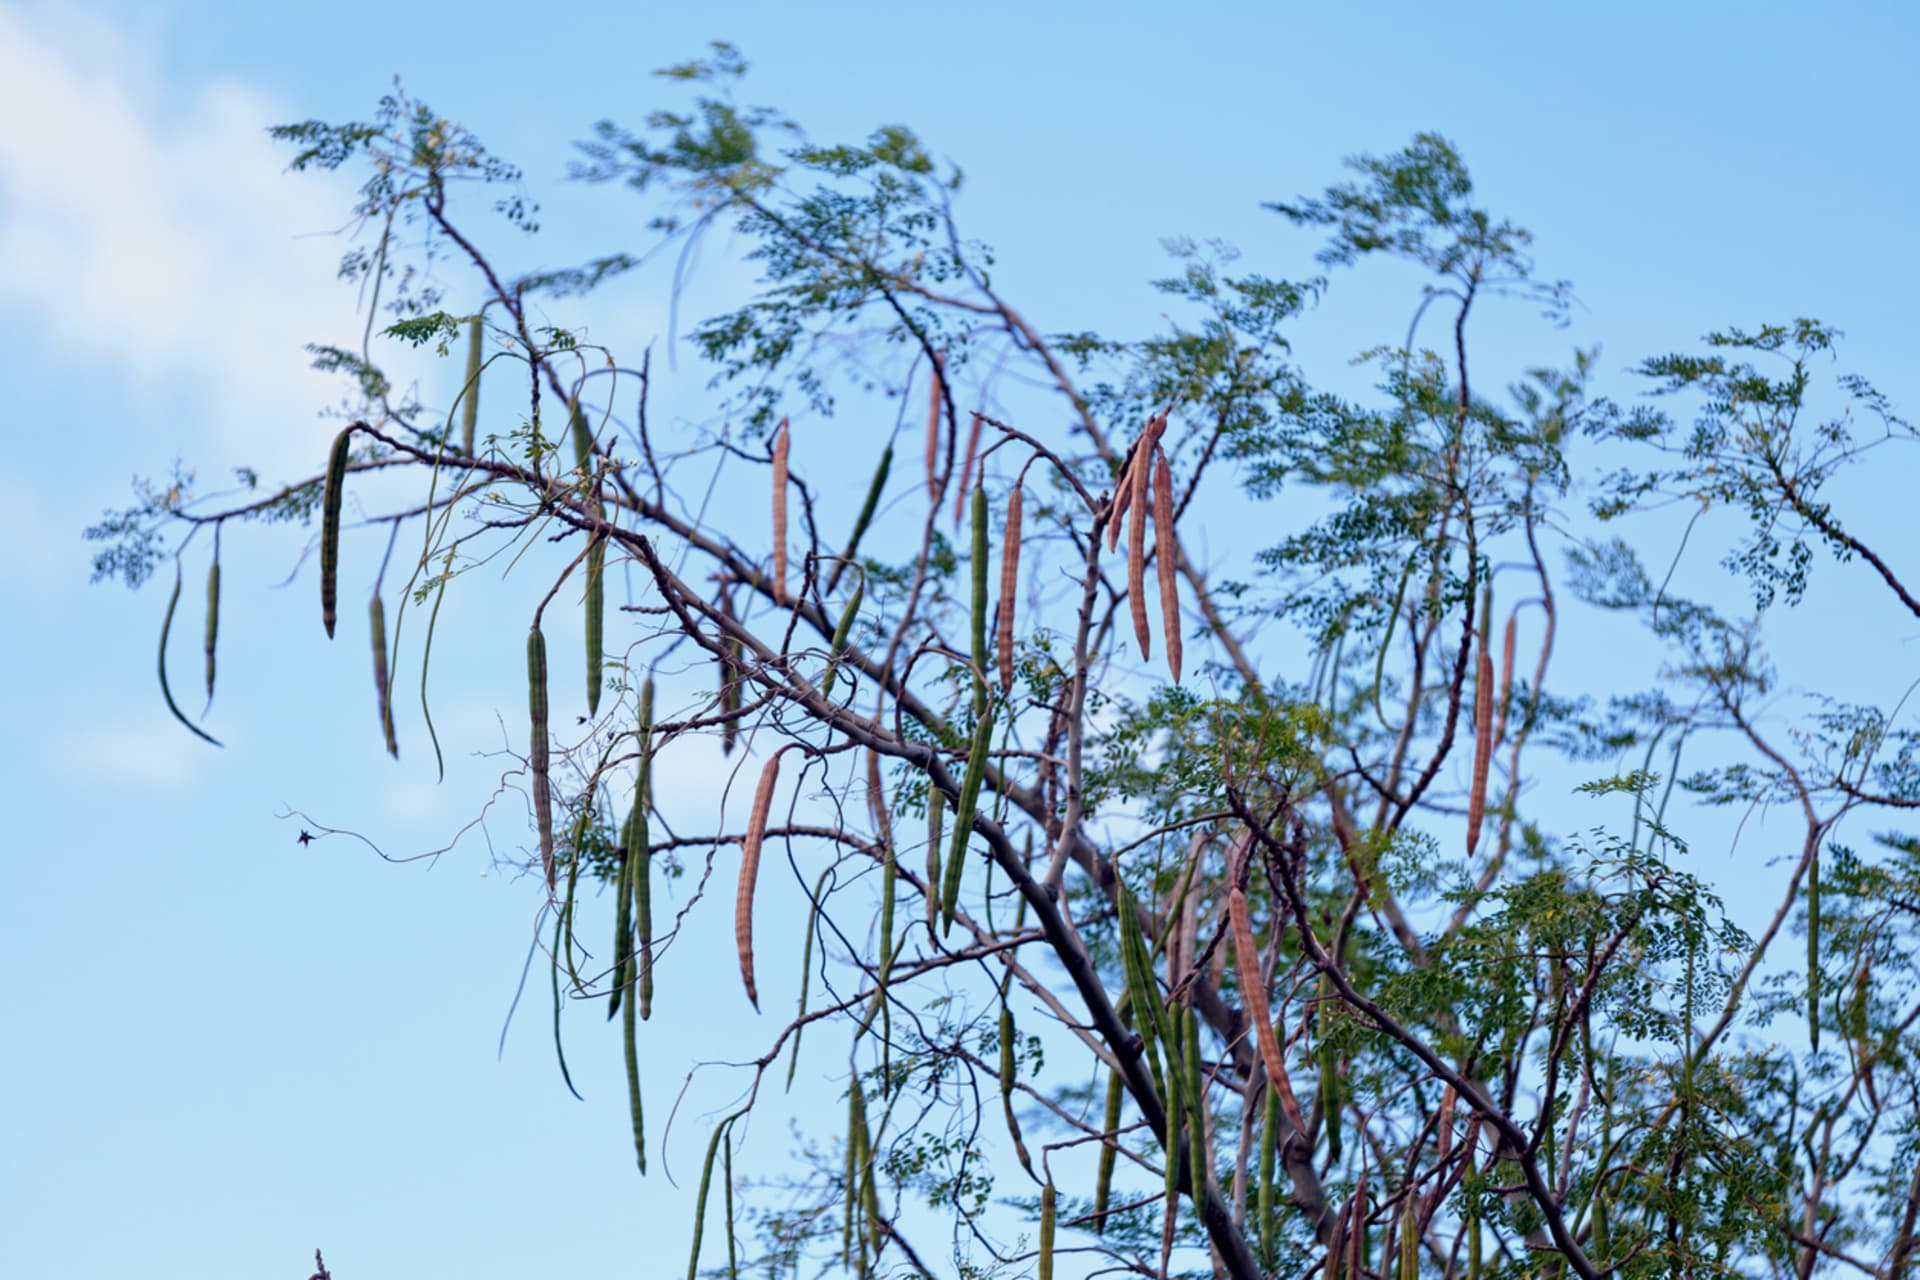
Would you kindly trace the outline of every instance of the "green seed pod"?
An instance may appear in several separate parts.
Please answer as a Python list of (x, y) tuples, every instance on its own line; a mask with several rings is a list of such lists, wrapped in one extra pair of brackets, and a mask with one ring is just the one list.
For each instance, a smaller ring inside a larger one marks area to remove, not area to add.
[(650, 804), (651, 740), (654, 685), (650, 675), (642, 685), (639, 714), (640, 765), (634, 803), (622, 838), (632, 865), (632, 895), (638, 939), (637, 952), (638, 959), (637, 988), (640, 1018), (650, 1018), (653, 989), (653, 934), (650, 887), (651, 850), (648, 811)]
[(332, 638), (335, 631), (339, 550), (344, 484), (353, 427), (349, 426), (339, 433), (332, 444), (326, 471), (323, 496), (320, 562), (323, 623), (328, 637)]
[(857, 518), (844, 555), (831, 571), (825, 585), (825, 590), (831, 593), (849, 564), (854, 563), (860, 543), (874, 516), (888, 476), (893, 454), (893, 448), (890, 442), (885, 449)]
[(731, 1169), (731, 1137), (730, 1132), (723, 1145), (723, 1175), (725, 1190), (724, 1200), (728, 1253), (728, 1271), (730, 1280), (738, 1280), (735, 1218), (732, 1174)]
[(216, 746), (222, 745), (219, 741), (190, 721), (179, 708), (171, 692), (166, 669), (166, 649), (171, 627), (182, 586), (181, 574), (176, 560), (176, 580), (167, 605), (158, 647), (158, 676), (163, 698), (169, 710), (178, 721), (198, 737)]
[(813, 888), (804, 935), (801, 988), (788, 1069), (784, 1086), (789, 1091), (795, 1073), (801, 1041), (806, 1023), (801, 1019), (805, 1013), (811, 973), (811, 960), (820, 904), (826, 881), (834, 869), (830, 863), (820, 874)]
[(1259, 1175), (1257, 1216), (1260, 1253), (1263, 1268), (1270, 1273), (1276, 1268), (1277, 1242), (1275, 1231), (1275, 1177), (1277, 1170), (1277, 1132), (1280, 1118), (1277, 1093), (1270, 1087), (1264, 1091), (1265, 1101), (1259, 1155)]
[(1326, 1128), (1329, 1158), (1336, 1162), (1340, 1160), (1343, 1150), (1342, 1131), (1344, 1100), (1341, 1095), (1338, 1058), (1332, 1045), (1327, 1039), (1325, 1026), (1332, 997), (1331, 981), (1322, 975), (1319, 986), (1319, 1012), (1315, 1015), (1319, 1038), (1317, 1049), (1323, 1122)]
[(844, 653), (852, 627), (864, 597), (865, 578), (863, 573), (860, 581), (844, 608), (831, 639), (827, 670), (822, 683), (822, 697), (830, 697), (836, 681), (839, 657)]
[(644, 1177), (647, 1169), (644, 1123), (636, 1038), (636, 1024), (637, 1000), (628, 1000), (622, 1014), (622, 1029), (628, 1098), (634, 1143), (639, 1171)]
[(699, 1256), (703, 1232), (704, 1218), (715, 1157), (723, 1137), (727, 1133), (732, 1117), (717, 1126), (711, 1138), (705, 1157), (697, 1195), (691, 1251), (687, 1275), (687, 1280), (697, 1280)]
[(1044, 1185), (1041, 1200), (1041, 1215), (1039, 1233), (1038, 1280), (1053, 1280), (1053, 1259), (1056, 1224), (1056, 1189), (1050, 1178)]
[(552, 819), (551, 786), (549, 775), (548, 708), (547, 665), (543, 633), (535, 625), (528, 633), (527, 643), (530, 725), (529, 765), (534, 808), (544, 873), (550, 893), (556, 886), (556, 873)]
[(1013, 1105), (1013, 1095), (1017, 1074), (1015, 1025), (1003, 982), (998, 1028), (999, 1050), (999, 1085), (1005, 1121), (1020, 1162), (1031, 1173), (1031, 1162)]
[(565, 935), (565, 916), (557, 913), (552, 951), (553, 960), (550, 966), (553, 1007), (553, 1036), (557, 1059), (566, 1087), (576, 1099), (583, 1100), (572, 1082), (565, 1057), (561, 1029), (561, 1014), (563, 1006), (559, 981), (560, 961)]
[(391, 757), (398, 759), (398, 747), (392, 711), (383, 599), (376, 593), (369, 601), (369, 615), (374, 677), (377, 695), (377, 707), (386, 747)]
[(613, 957), (612, 986), (607, 1014), (609, 1021), (619, 1012), (626, 997), (626, 989), (630, 982), (632, 924), (631, 911), (633, 897), (631, 883), (635, 862), (629, 851), (623, 848), (615, 882), (616, 913), (615, 932), (612, 950)]
[(1118, 1137), (1123, 1097), (1123, 1079), (1119, 1071), (1110, 1069), (1108, 1074), (1103, 1125), (1103, 1132), (1106, 1136), (1099, 1153), (1092, 1213), (1095, 1233), (1104, 1235), (1107, 1210), (1110, 1206), (1112, 1178), (1116, 1162)]
[(943, 882), (941, 856), (944, 796), (929, 785), (928, 800), (929, 837), (926, 850), (926, 904), (930, 932), (938, 923), (940, 896), (940, 887)]
[(1403, 1202), (1399, 1234), (1399, 1280), (1419, 1280), (1418, 1245), (1418, 1221), (1415, 1206), (1415, 1197), (1410, 1191)]
[(585, 596), (585, 626), (587, 701), (590, 716), (596, 715), (603, 684), (604, 627), (605, 615), (605, 586), (604, 573), (606, 546), (604, 538), (596, 536), (588, 551), (586, 564), (587, 578)]
[(462, 451), (468, 457), (475, 456), (477, 416), (483, 356), (483, 322), (480, 313), (469, 320), (468, 334), (469, 342), (466, 364), (465, 384), (463, 388)]
[(1185, 1080), (1189, 1113), (1189, 1189), (1197, 1225), (1204, 1236), (1206, 1228), (1203, 1214), (1209, 1180), (1210, 1154), (1207, 1143), (1205, 1115), (1205, 1084), (1199, 1051), (1199, 1016), (1182, 1006), (1175, 1017), (1183, 1029), (1185, 1045)]
[(989, 710), (981, 716), (976, 726), (974, 740), (963, 779), (942, 887), (942, 935), (950, 933), (957, 908), (965, 869), (965, 856), (972, 829), (993, 729), (993, 717)]
[(972, 499), (972, 600), (971, 623), (972, 658), (975, 670), (975, 715), (983, 715), (987, 700), (986, 675), (990, 660), (987, 638), (988, 632), (988, 578), (989, 574), (987, 502), (983, 483), (976, 483)]
[(219, 622), (221, 570), (217, 555), (209, 567), (207, 583), (206, 619), (204, 644), (205, 666), (205, 682), (207, 701), (209, 708), (214, 695), (216, 663), (216, 650)]
[(1817, 1053), (1819, 1049), (1820, 1025), (1819, 1002), (1820, 991), (1819, 938), (1821, 923), (1821, 912), (1818, 851), (1816, 847), (1809, 864), (1807, 887), (1807, 949), (1808, 955), (1807, 1010), (1811, 1050)]

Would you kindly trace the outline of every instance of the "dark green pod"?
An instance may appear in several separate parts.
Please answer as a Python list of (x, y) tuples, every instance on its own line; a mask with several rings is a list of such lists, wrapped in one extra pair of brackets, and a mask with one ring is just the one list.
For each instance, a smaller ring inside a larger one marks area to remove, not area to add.
[(687, 1276), (687, 1280), (697, 1280), (699, 1256), (703, 1233), (704, 1217), (716, 1154), (723, 1137), (730, 1127), (731, 1117), (717, 1126), (711, 1138), (705, 1157), (697, 1195), (692, 1244)]
[(171, 692), (167, 674), (166, 659), (166, 648), (182, 585), (181, 573), (176, 561), (176, 579), (166, 608), (159, 640), (157, 665), (159, 682), (165, 703), (175, 718), (198, 737), (216, 746), (222, 745), (219, 741), (190, 721), (179, 708)]
[(1106, 1139), (1102, 1142), (1098, 1162), (1093, 1207), (1094, 1229), (1097, 1234), (1104, 1234), (1106, 1214), (1110, 1206), (1112, 1179), (1117, 1157), (1117, 1134), (1119, 1129), (1123, 1096), (1123, 1080), (1119, 1071), (1110, 1069), (1108, 1073), (1103, 1128)]
[(481, 315), (477, 314), (469, 320), (465, 383), (462, 394), (462, 451), (468, 457), (475, 456), (478, 401), (483, 360), (483, 323)]
[(1819, 1049), (1820, 1029), (1819, 997), (1820, 993), (1819, 938), (1821, 923), (1821, 910), (1818, 851), (1816, 847), (1810, 861), (1807, 885), (1807, 950), (1808, 954), (1807, 1009), (1811, 1050), (1817, 1053)]
[(972, 501), (972, 598), (971, 629), (972, 659), (975, 669), (975, 715), (983, 715), (986, 703), (986, 673), (989, 665), (988, 634), (988, 580), (989, 574), (987, 502), (983, 482), (975, 485)]
[(204, 645), (205, 667), (205, 683), (207, 700), (209, 707), (214, 696), (216, 665), (216, 650), (219, 622), (221, 571), (217, 555), (209, 567), (207, 584), (206, 619)]
[(549, 707), (546, 654), (543, 633), (535, 626), (529, 630), (527, 641), (527, 660), (530, 722), (529, 763), (533, 801), (544, 875), (550, 892), (556, 887), (556, 878), (549, 769), (548, 716)]
[(377, 592), (369, 600), (369, 614), (374, 678), (377, 694), (377, 707), (386, 748), (392, 758), (398, 759), (398, 747), (392, 711), (383, 599)]
[(942, 886), (942, 935), (950, 932), (957, 908), (965, 869), (965, 856), (972, 829), (993, 730), (993, 717), (988, 711), (978, 721), (968, 763), (963, 778)]
[(1055, 1186), (1050, 1179), (1044, 1184), (1041, 1200), (1041, 1216), (1039, 1230), (1038, 1280), (1052, 1280), (1054, 1271), (1053, 1262), (1057, 1211)]
[(344, 484), (353, 427), (349, 426), (338, 434), (332, 444), (325, 476), (322, 510), (322, 528), (320, 552), (321, 598), (324, 626), (329, 639), (334, 635), (336, 618), (338, 567)]
[(836, 681), (839, 658), (845, 650), (850, 632), (863, 600), (865, 581), (863, 576), (844, 608), (831, 639), (827, 670), (822, 683), (822, 697), (830, 697)]
[(642, 684), (639, 713), (640, 764), (634, 803), (623, 837), (628, 858), (632, 863), (632, 896), (637, 936), (637, 988), (640, 1018), (650, 1018), (653, 989), (653, 933), (650, 886), (651, 851), (648, 812), (650, 804), (651, 744), (654, 684), (650, 675)]

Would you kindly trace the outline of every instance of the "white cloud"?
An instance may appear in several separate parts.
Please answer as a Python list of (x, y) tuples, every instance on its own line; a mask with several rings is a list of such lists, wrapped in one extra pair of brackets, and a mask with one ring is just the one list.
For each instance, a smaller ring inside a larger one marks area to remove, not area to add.
[(193, 387), (193, 402), (156, 401), (155, 421), (128, 423), (183, 450), (276, 468), (312, 454), (325, 429), (314, 423), (315, 410), (337, 397), (336, 386), (307, 368), (306, 342), (357, 338), (353, 294), (333, 279), (341, 241), (324, 233), (338, 226), (351, 197), (339, 176), (288, 175), (286, 151), (266, 137), (265, 126), (299, 114), (242, 84), (222, 79), (200, 85), (184, 100), (163, 91), (152, 64), (122, 33), (94, 17), (0, 6), (0, 191), (0, 309), (22, 311), (51, 344), (147, 387)]

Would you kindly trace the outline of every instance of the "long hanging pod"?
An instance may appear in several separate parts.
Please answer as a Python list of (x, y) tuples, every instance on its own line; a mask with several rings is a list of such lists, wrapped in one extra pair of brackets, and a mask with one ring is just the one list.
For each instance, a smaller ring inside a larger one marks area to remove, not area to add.
[(787, 601), (787, 497), (790, 439), (787, 418), (783, 417), (772, 445), (772, 501), (771, 505), (773, 545), (772, 560), (772, 593), (776, 604), (785, 605)]
[(1814, 1053), (1819, 1051), (1820, 1028), (1819, 996), (1820, 992), (1819, 941), (1821, 912), (1818, 849), (1816, 845), (1810, 859), (1807, 886), (1807, 1015), (1809, 1024), (1810, 1046)]
[(369, 614), (374, 678), (377, 694), (377, 708), (387, 750), (391, 757), (398, 759), (398, 749), (392, 708), (383, 599), (377, 592), (369, 600)]
[(743, 843), (743, 855), (736, 896), (735, 935), (743, 984), (749, 999), (758, 1012), (753, 956), (753, 902), (763, 845), (773, 794), (778, 777), (780, 752), (776, 751), (765, 764), (756, 790)]
[(1289, 1077), (1274, 1028), (1266, 988), (1252, 931), (1248, 905), (1243, 891), (1236, 885), (1229, 891), (1227, 905), (1243, 999), (1249, 1020), (1253, 1023), (1260, 1053), (1271, 1085), (1276, 1091), (1287, 1119), (1297, 1132), (1306, 1133), (1306, 1126)]
[(1275, 1215), (1279, 1109), (1277, 1092), (1269, 1086), (1264, 1092), (1263, 1117), (1259, 1152), (1258, 1179), (1257, 1226), (1261, 1260), (1264, 1269), (1271, 1272), (1276, 1265), (1277, 1243), (1275, 1231)]
[(465, 381), (462, 396), (462, 452), (469, 457), (475, 456), (477, 415), (483, 357), (483, 322), (481, 314), (477, 313), (469, 320)]
[(1054, 1270), (1054, 1251), (1057, 1209), (1055, 1187), (1049, 1176), (1043, 1188), (1041, 1200), (1041, 1216), (1039, 1229), (1038, 1280), (1053, 1280)]
[(873, 519), (887, 480), (893, 455), (893, 446), (890, 441), (884, 450), (862, 506), (858, 514), (846, 549), (841, 559), (834, 564), (825, 583), (825, 590), (831, 593), (848, 566), (855, 562), (859, 546)]
[(853, 623), (856, 619), (864, 597), (865, 577), (862, 573), (853, 593), (844, 608), (830, 642), (828, 665), (822, 684), (822, 698), (830, 697), (836, 682), (839, 660), (846, 648)]
[(1152, 499), (1156, 539), (1156, 558), (1157, 580), (1162, 611), (1163, 640), (1170, 674), (1174, 683), (1180, 683), (1183, 653), (1183, 639), (1177, 591), (1176, 564), (1178, 552), (1174, 526), (1171, 472), (1165, 453), (1156, 445), (1153, 455)]
[(178, 721), (198, 737), (216, 746), (223, 744), (188, 719), (178, 706), (171, 692), (167, 673), (166, 648), (182, 585), (181, 569), (176, 559), (176, 579), (166, 608), (159, 640), (157, 664), (159, 682), (164, 700), (169, 710)]
[(1510, 614), (1504, 629), (1499, 690), (1497, 696), (1498, 705), (1494, 737), (1496, 742), (1505, 742), (1507, 722), (1510, 708), (1516, 653), (1517, 614)]
[(335, 634), (339, 548), (345, 474), (352, 434), (355, 428), (350, 425), (337, 434), (330, 449), (323, 494), (320, 557), (321, 598), (324, 626), (329, 639)]
[[(585, 614), (585, 648), (588, 713), (596, 716), (603, 683), (605, 596), (604, 569), (607, 540), (597, 531), (592, 534), (586, 561)], [(570, 402), (570, 426), (576, 466), (585, 480), (592, 484), (594, 473), (592, 432), (576, 398)], [(595, 485), (594, 505), (597, 518), (604, 521), (604, 506), (600, 503)]]
[(1486, 795), (1494, 738), (1493, 713), (1494, 700), (1493, 671), (1488, 642), (1488, 615), (1491, 599), (1490, 590), (1483, 592), (1481, 621), (1475, 679), (1475, 699), (1474, 703), (1475, 741), (1468, 809), (1467, 853), (1471, 857), (1479, 840), (1484, 816)]
[(537, 625), (529, 629), (527, 644), (530, 726), (528, 758), (535, 816), (544, 873), (550, 894), (556, 887), (556, 872), (552, 818), (551, 782), (549, 775), (548, 709), (547, 663), (543, 634)]
[(1117, 1157), (1117, 1147), (1123, 1097), (1123, 1078), (1118, 1070), (1109, 1068), (1103, 1119), (1103, 1138), (1098, 1159), (1092, 1214), (1096, 1234), (1104, 1235), (1107, 1215), (1110, 1206), (1112, 1179)]
[(705, 1156), (696, 1201), (692, 1243), (686, 1280), (697, 1280), (699, 1258), (704, 1226), (704, 1217), (715, 1159), (722, 1140), (729, 1130), (737, 1114), (724, 1120), (717, 1126), (710, 1140)]
[(632, 887), (637, 940), (637, 988), (639, 1016), (644, 1020), (650, 1017), (653, 989), (653, 934), (650, 885), (651, 852), (648, 813), (650, 802), (651, 748), (654, 683), (650, 674), (643, 683), (640, 696), (638, 737), (640, 757), (634, 804), (628, 820), (623, 843), (633, 864)]
[(215, 554), (209, 568), (206, 592), (206, 617), (204, 641), (205, 677), (207, 704), (209, 708), (213, 699), (215, 684), (217, 640), (218, 636), (221, 576), (221, 568), (218, 557), (218, 534), (216, 530)]
[[(1146, 452), (1140, 452), (1129, 472), (1131, 520), (1128, 532), (1127, 578), (1129, 608), (1140, 658), (1143, 662), (1151, 656), (1151, 637), (1145, 597), (1145, 536), (1151, 502), (1146, 491), (1152, 463)], [(1142, 450), (1151, 450), (1151, 441), (1143, 441)]]
[(929, 787), (927, 803), (929, 835), (926, 850), (926, 907), (930, 931), (937, 927), (939, 921), (941, 890), (943, 879), (941, 858), (944, 797), (938, 790)]
[(932, 503), (937, 507), (941, 497), (939, 470), (942, 414), (944, 398), (944, 356), (934, 352), (932, 359), (932, 374), (930, 384), (928, 417), (926, 435), (926, 465), (927, 489)]
[(1023, 516), (1023, 487), (1016, 483), (1008, 499), (1005, 540), (1003, 544), (999, 603), (997, 619), (997, 659), (999, 682), (1003, 696), (1011, 695), (1013, 683), (1014, 617), (1019, 575), (1019, 563)]

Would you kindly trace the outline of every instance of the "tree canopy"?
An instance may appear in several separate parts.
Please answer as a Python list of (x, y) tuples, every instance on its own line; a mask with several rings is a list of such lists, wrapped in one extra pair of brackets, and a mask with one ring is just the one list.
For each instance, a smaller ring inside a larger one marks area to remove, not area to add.
[[(1852, 575), (1880, 612), (1831, 628), (1843, 658), (1849, 627), (1912, 628), (1920, 608), (1902, 547), (1875, 546), (1837, 502), (1851, 469), (1911, 467), (1912, 425), (1837, 358), (1839, 333), (1817, 320), (1730, 321), (1690, 351), (1636, 356), (1637, 385), (1608, 395), (1594, 351), (1526, 369), (1476, 345), (1476, 320), (1495, 307), (1557, 322), (1575, 294), (1537, 271), (1529, 232), (1479, 203), (1463, 157), (1437, 134), (1355, 160), (1334, 185), (1268, 207), (1322, 237), (1316, 275), (1262, 275), (1225, 244), (1172, 241), (1161, 332), (1046, 331), (1001, 290), (991, 249), (961, 231), (962, 176), (901, 125), (826, 145), (775, 109), (742, 104), (740, 54), (724, 45), (664, 73), (672, 106), (580, 142), (573, 176), (645, 207), (647, 242), (562, 269), (503, 275), (499, 244), (539, 231), (522, 175), (459, 125), (396, 89), (367, 122), (282, 125), (294, 167), (364, 175), (341, 277), (369, 296), (364, 344), (313, 349), (348, 385), (349, 418), (311, 474), (202, 493), (183, 469), (96, 525), (98, 577), (172, 579), (160, 644), (160, 693), (194, 735), (165, 658), (187, 570), (206, 574), (205, 688), (216, 683), (220, 538), (316, 522), (322, 622), (334, 634), (342, 595), (366, 588), (380, 748), (399, 755), (395, 701), (418, 686), (424, 756), (443, 757), (427, 681), (447, 591), (499, 595), (527, 621), (526, 674), (489, 691), (523, 723), (511, 806), (486, 806), (490, 837), (519, 846), (548, 967), (560, 1089), (568, 1018), (598, 1008), (621, 1020), (637, 1175), (647, 1173), (671, 1079), (689, 1064), (730, 1077), (738, 1100), (708, 1128), (688, 1273), (949, 1275), (1502, 1276), (1908, 1274), (1920, 1208), (1920, 833), (1920, 751), (1897, 671), (1885, 707), (1838, 701), (1821, 666), (1781, 671), (1767, 640), (1818, 574)], [(758, 272), (752, 294), (683, 333), (712, 370), (710, 419), (650, 422), (651, 352), (614, 352), (588, 336), (594, 293), (658, 253), (683, 255), (725, 233)], [(1288, 340), (1345, 276), (1391, 260), (1422, 281), (1360, 359), (1369, 392), (1310, 382)], [(732, 1064), (645, 1035), (653, 1002), (693, 998), (765, 1029), (760, 1056)], [(1793, 815), (1745, 841), (1741, 878), (1771, 904), (1744, 924), (1687, 850), (1720, 811)], [(649, 783), (655, 763), (679, 751), (725, 763), (752, 796), (744, 825)], [(1614, 672), (1554, 662), (1573, 634), (1627, 634), (1658, 677), (1622, 690)], [(741, 990), (675, 960), (684, 938), (732, 928)], [(796, 1074), (832, 1080), (845, 1112), (766, 1125)], [(766, 955), (766, 909), (804, 910), (799, 973)], [(446, 357), (441, 389), (401, 390), (385, 365), (406, 350)], [(584, 653), (546, 643), (558, 615), (583, 616)], [(747, 1146), (778, 1178), (735, 1176)]]

